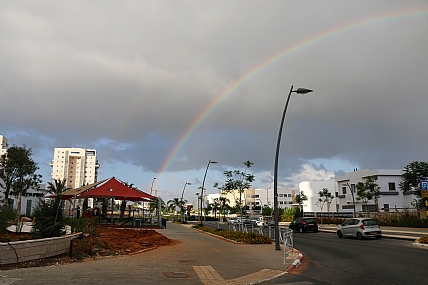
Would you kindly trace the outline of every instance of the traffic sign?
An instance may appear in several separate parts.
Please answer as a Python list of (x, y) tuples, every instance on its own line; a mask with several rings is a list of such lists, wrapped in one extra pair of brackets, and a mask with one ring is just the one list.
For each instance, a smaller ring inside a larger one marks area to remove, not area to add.
[(421, 180), (420, 182), (420, 186), (421, 190), (428, 190), (428, 180)]

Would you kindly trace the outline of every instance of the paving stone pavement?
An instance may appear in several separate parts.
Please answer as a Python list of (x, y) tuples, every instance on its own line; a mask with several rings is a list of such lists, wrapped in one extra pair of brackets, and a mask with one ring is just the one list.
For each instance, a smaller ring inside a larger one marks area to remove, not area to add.
[(203, 284), (207, 285), (216, 284), (253, 284), (259, 281), (271, 278), (279, 274), (284, 274), (289, 265), (296, 259), (297, 254), (293, 255), (289, 254), (285, 263), (283, 261), (283, 250), (275, 250), (274, 244), (266, 245), (244, 245), (231, 242), (196, 231), (188, 226), (168, 223), (167, 228), (158, 231), (169, 238), (180, 241), (180, 243), (170, 246), (166, 246), (133, 255), (99, 259), (57, 266), (9, 270), (0, 272), (0, 284), (4, 285), (8, 284), (19, 285), (41, 284), (45, 285), (54, 284), (180, 284)]

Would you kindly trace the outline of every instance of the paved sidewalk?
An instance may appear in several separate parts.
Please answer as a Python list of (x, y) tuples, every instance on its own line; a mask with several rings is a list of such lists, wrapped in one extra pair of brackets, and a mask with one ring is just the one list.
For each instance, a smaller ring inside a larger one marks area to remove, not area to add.
[(298, 254), (291, 256), (283, 264), (283, 250), (276, 251), (274, 244), (266, 245), (243, 245), (230, 242), (196, 231), (184, 225), (168, 223), (166, 229), (158, 231), (169, 238), (180, 241), (180, 243), (172, 246), (166, 246), (134, 255), (92, 260), (59, 266), (10, 270), (0, 272), (0, 284), (28, 285), (34, 284), (138, 284), (251, 284), (283, 274), (288, 267), (296, 260)]

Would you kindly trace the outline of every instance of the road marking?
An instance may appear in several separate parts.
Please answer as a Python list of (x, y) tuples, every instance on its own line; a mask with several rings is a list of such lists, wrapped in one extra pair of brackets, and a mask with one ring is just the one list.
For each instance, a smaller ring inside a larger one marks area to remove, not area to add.
[(0, 284), (3, 285), (9, 285), (19, 280), (20, 280), (22, 279), (14, 278), (8, 278), (4, 276), (0, 276)]
[(212, 266), (193, 266), (194, 269), (200, 280), (203, 284), (210, 285), (232, 285), (245, 284), (249, 284), (263, 280), (271, 279), (279, 275), (284, 274), (284, 272), (279, 270), (264, 269), (257, 272), (240, 277), (228, 280), (226, 280), (219, 275), (216, 270), (213, 269)]
[(214, 285), (215, 284), (227, 284), (225, 279), (222, 278), (212, 267), (213, 266), (193, 266), (193, 268), (198, 276), (202, 283), (209, 285), (210, 284)]

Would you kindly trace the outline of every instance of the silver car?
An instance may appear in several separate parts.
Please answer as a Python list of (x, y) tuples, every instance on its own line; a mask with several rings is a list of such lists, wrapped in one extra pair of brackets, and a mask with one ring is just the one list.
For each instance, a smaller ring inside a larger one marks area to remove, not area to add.
[(345, 221), (345, 222), (338, 226), (337, 230), (337, 234), (340, 239), (345, 236), (354, 237), (358, 239), (362, 239), (368, 237), (379, 239), (382, 237), (382, 232), (379, 223), (375, 219), (369, 218), (353, 218)]

